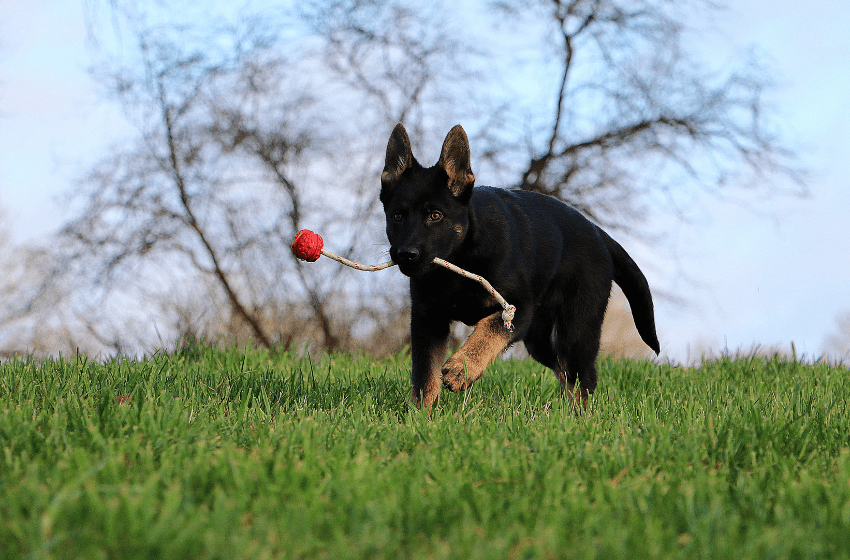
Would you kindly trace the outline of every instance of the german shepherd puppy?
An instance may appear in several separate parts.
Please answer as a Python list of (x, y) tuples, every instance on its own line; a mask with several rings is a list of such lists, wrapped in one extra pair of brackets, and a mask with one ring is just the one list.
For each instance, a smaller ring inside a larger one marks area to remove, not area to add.
[[(413, 156), (407, 130), (398, 123), (389, 139), (379, 195), (386, 215), (391, 258), (410, 279), (412, 378), (411, 402), (430, 410), (443, 385), (454, 392), (467, 388), (481, 376), (487, 365), (510, 345), (522, 339), (531, 357), (553, 371), (575, 402), (587, 407), (587, 398), (597, 387), (596, 359), (600, 343), (601, 328), (613, 280), (625, 291), (641, 339), (658, 354), (659, 346), (655, 328), (653, 303), (648, 283), (638, 266), (617, 242), (573, 208), (549, 196), (532, 192), (473, 186), (468, 137), (459, 124), (446, 137), (437, 164), (424, 169)], [(432, 263), (436, 256), (484, 277), (516, 310), (511, 332), (502, 325), (500, 304), (479, 284)], [(445, 362), (451, 322), (457, 321), (476, 326), (467, 341)]]

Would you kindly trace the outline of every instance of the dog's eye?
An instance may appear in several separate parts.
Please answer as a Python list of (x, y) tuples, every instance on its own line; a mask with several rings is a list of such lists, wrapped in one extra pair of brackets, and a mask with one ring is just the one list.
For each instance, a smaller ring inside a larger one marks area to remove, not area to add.
[(441, 212), (437, 211), (431, 211), (429, 215), (429, 221), (434, 222), (441, 220), (443, 216)]
[(401, 222), (402, 220), (402, 214), (400, 213), (395, 213), (393, 216), (393, 220), (396, 222)]

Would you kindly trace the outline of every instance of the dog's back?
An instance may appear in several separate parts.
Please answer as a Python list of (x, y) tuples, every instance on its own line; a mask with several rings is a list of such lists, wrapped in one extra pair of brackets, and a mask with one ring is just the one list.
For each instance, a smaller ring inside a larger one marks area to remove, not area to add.
[(573, 208), (554, 198), (537, 193), (525, 191), (514, 191), (490, 187), (475, 187), (469, 207), (470, 222), (470, 234), (476, 247), (492, 245), (498, 257), (493, 261), (507, 268), (498, 272), (497, 276), (507, 276), (524, 271), (530, 272), (535, 278), (529, 289), (543, 289), (556, 272), (568, 273), (572, 271), (578, 274), (583, 264), (581, 257), (606, 260), (605, 242), (598, 228)]

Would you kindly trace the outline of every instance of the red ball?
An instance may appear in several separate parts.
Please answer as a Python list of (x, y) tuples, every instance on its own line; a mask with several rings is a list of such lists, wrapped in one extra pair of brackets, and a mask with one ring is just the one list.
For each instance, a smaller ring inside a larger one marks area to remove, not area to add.
[(298, 232), (295, 237), (292, 247), (293, 252), (297, 258), (310, 262), (314, 262), (320, 257), (323, 246), (323, 240), (321, 236), (309, 230), (304, 229)]

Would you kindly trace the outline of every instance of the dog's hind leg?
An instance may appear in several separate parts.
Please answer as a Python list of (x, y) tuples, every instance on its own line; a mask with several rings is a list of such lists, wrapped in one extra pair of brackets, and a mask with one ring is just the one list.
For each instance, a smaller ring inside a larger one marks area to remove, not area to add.
[(530, 356), (539, 363), (552, 370), (560, 383), (562, 395), (567, 385), (566, 368), (560, 363), (554, 345), (554, 316), (547, 314), (544, 309), (539, 308), (527, 333), (523, 339), (524, 344)]
[(484, 318), (477, 323), (473, 332), (464, 344), (445, 363), (442, 368), (442, 374), (443, 384), (453, 392), (465, 389), (472, 385), (482, 374), (488, 364), (505, 350), (511, 341), (510, 333), (505, 329), (499, 312)]
[[(574, 299), (574, 303), (566, 308), (570, 312), (563, 312), (556, 318), (555, 344), (559, 364), (563, 369), (566, 378), (567, 392), (574, 401), (576, 407), (580, 406), (586, 411), (589, 396), (594, 393), (599, 379), (595, 364), (600, 347), (601, 327), (607, 302), (600, 297), (594, 305), (591, 295), (587, 293), (581, 300), (582, 306)], [(578, 390), (575, 383), (579, 384)]]
[[(556, 347), (559, 341), (557, 330), (554, 324), (557, 318), (551, 313), (546, 313), (546, 309), (538, 309), (538, 312), (523, 341), (531, 357), (546, 367), (550, 368), (559, 381), (562, 397), (566, 392), (572, 401), (572, 412), (577, 412), (579, 407), (586, 408), (587, 400), (587, 392), (580, 387), (577, 391), (575, 387), (578, 376), (575, 370), (570, 369), (571, 363), (564, 352), (560, 357)], [(564, 323), (563, 317), (559, 322)]]
[(550, 366), (553, 372), (560, 382), (561, 392), (562, 397), (566, 394), (572, 401), (571, 411), (576, 414), (579, 410), (586, 410), (588, 398), (588, 392), (581, 386), (577, 391), (576, 386), (577, 376), (574, 370), (570, 369), (570, 363), (566, 357), (555, 358), (554, 366)]
[[(597, 386), (598, 376), (595, 364), (599, 346), (599, 339), (591, 334), (586, 340), (576, 342), (567, 348), (559, 361), (569, 369), (565, 372), (567, 393), (574, 401), (576, 407), (580, 406), (586, 410), (589, 396), (593, 394)], [(577, 380), (579, 387), (575, 388)]]

